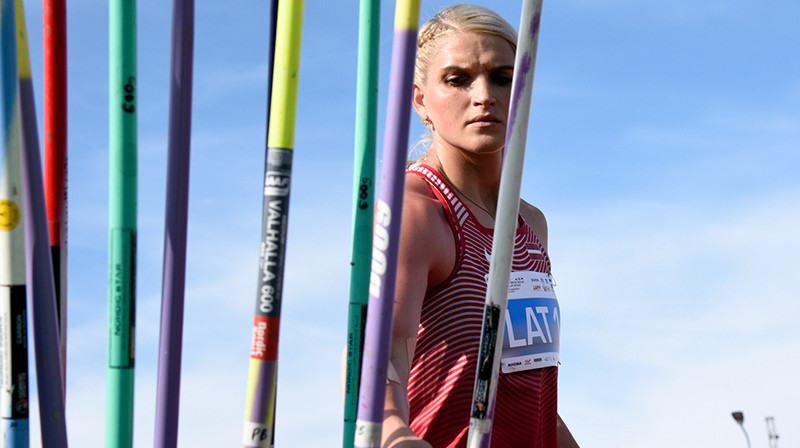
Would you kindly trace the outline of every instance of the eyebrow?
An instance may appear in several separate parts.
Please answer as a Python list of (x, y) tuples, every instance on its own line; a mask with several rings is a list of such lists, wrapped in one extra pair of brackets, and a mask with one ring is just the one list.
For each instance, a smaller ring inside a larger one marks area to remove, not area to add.
[[(447, 72), (458, 71), (469, 70), (469, 68), (464, 66), (458, 65), (449, 65), (442, 68), (441, 70)], [(514, 65), (503, 65), (492, 68), (493, 71), (504, 70), (509, 70), (514, 71)]]

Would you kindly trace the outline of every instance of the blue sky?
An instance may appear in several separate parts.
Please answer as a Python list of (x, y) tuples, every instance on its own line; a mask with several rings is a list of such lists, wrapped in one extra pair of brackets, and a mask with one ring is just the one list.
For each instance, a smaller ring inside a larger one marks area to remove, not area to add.
[[(800, 249), (800, 63), (797, 57), (799, 3), (785, 0), (757, 4), (741, 1), (567, 0), (545, 2), (522, 195), (548, 215), (551, 253), (563, 318), (560, 412), (584, 447), (746, 446), (729, 412), (742, 409), (754, 448), (767, 446), (764, 417), (774, 415), (782, 446), (800, 445), (797, 374), (800, 369), (799, 287), (796, 281)], [(190, 210), (179, 446), (230, 446), (240, 443), (258, 260), (265, 133), (267, 11), (265, 2), (245, 1), (196, 3)], [(278, 384), (277, 445), (287, 447), (337, 446), (340, 442), (339, 356), (345, 343), (348, 288), (358, 2), (308, 0), (305, 10)], [(67, 401), (68, 432), (72, 446), (102, 446), (105, 400), (108, 135), (108, 11), (106, 1), (70, 0), (68, 12), (69, 96), (69, 319)], [(153, 438), (165, 198), (171, 1), (138, 1), (139, 219), (135, 446), (151, 446)], [(379, 145), (381, 151), (394, 5), (386, 1), (382, 10)], [(27, 2), (26, 9), (41, 126), (41, 4)], [(521, 2), (482, 2), (518, 26)], [(452, 2), (422, 1), (422, 20)], [(412, 120), (411, 141), (423, 131), (417, 120)], [(35, 405), (31, 430), (39, 430)]]

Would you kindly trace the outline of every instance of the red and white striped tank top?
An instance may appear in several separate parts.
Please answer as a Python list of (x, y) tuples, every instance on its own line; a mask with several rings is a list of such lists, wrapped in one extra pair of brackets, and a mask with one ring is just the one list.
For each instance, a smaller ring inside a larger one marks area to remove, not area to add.
[[(409, 174), (424, 177), (443, 206), (456, 239), (457, 251), (456, 266), (450, 277), (440, 286), (427, 292), (423, 303), (416, 347), (408, 387), (411, 429), (435, 448), (466, 447), (485, 299), (486, 277), (488, 273), (493, 231), (482, 226), (433, 167), (418, 165), (408, 169)], [(557, 366), (508, 374), (500, 373), (491, 441), (492, 448), (548, 448), (556, 446), (557, 410)], [(550, 272), (549, 257), (530, 227), (522, 219), (516, 234), (512, 265), (512, 271)]]

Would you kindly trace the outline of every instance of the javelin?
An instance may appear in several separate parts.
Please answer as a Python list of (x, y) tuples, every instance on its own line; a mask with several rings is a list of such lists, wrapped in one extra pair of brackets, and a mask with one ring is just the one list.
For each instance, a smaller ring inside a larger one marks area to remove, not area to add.
[(420, 4), (419, 0), (398, 0), (396, 4), (392, 58), (389, 88), (380, 194), (376, 206), (370, 283), (360, 388), (358, 416), (356, 424), (355, 446), (359, 448), (380, 447), (384, 409), (387, 372), (393, 313), (405, 179), (406, 154), (407, 150), (414, 65)]
[[(267, 48), (268, 57), (267, 64), (267, 86), (266, 111), (265, 154), (269, 152), (268, 144), (270, 116), (270, 109), (272, 97), (273, 78), (275, 54), (275, 46), (277, 22), (279, 0), (270, 0), (270, 5), (269, 10)], [(271, 435), (270, 444), (274, 447), (275, 427), (275, 422), (273, 418), (271, 425)], [(265, 156), (264, 175), (265, 179), (269, 170), (268, 163), (269, 158)], [(267, 235), (264, 231), (262, 222), (262, 243), (264, 243), (263, 238)], [(275, 402), (271, 407), (275, 408)], [(277, 376), (274, 381), (277, 382)]]
[(304, 2), (300, 0), (280, 0), (278, 8), (269, 125), (263, 191), (262, 228), (262, 239), (258, 273), (256, 309), (253, 323), (247, 394), (246, 399), (243, 438), (243, 447), (266, 447), (271, 445), (274, 434), (276, 384), (280, 317), (286, 244), (295, 124)]
[(174, 0), (173, 5), (169, 130), (163, 278), (156, 407), (155, 439), (154, 446), (158, 448), (173, 448), (177, 445), (183, 320), (186, 259), (186, 247), (189, 187), (192, 73), (194, 26), (194, 0)]
[(32, 316), (42, 439), (42, 446), (59, 448), (68, 446), (64, 410), (64, 383), (56, 313), (52, 263), (49, 249), (42, 175), (30, 63), (22, 0), (16, 0), (17, 54), (19, 77), (19, 90), (22, 131), (22, 146), (23, 150), (22, 165), (24, 198), (23, 209), (26, 213), (25, 228), (28, 296)]
[(44, 88), (44, 184), (47, 212), (51, 254), (54, 272), (54, 281), (63, 373), (66, 379), (67, 317), (67, 163), (67, 69), (66, 7), (65, 0), (45, 0), (43, 4)]
[(136, 0), (113, 0), (110, 5), (109, 20), (109, 258), (108, 285), (108, 349), (106, 423), (106, 447), (131, 447), (133, 440), (135, 309), (137, 189), (137, 119), (136, 108), (137, 86), (136, 35)]
[[(269, 134), (270, 110), (272, 95), (273, 77), (274, 67), (276, 34), (278, 10), (278, 0), (271, 0), (270, 5), (268, 47), (268, 59), (266, 117), (266, 137), (268, 142)], [(271, 445), (274, 447), (275, 432), (275, 421), (273, 418), (272, 427)], [(267, 162), (269, 157), (265, 157), (265, 163), (264, 167), (265, 177), (268, 170)], [(273, 404), (273, 409), (276, 407), (277, 391)], [(277, 371), (275, 380), (277, 384)], [(268, 152), (268, 144), (266, 150)]]
[(361, 0), (359, 18), (358, 72), (356, 104), (356, 132), (353, 187), (354, 192), (350, 288), (345, 386), (344, 430), (343, 448), (353, 448), (358, 398), (367, 304), (371, 258), (371, 240), (373, 231), (375, 158), (376, 146), (380, 14), (380, 0)]
[(514, 70), (505, 153), (498, 197), (497, 217), (495, 223), (483, 325), (482, 330), (468, 440), (468, 448), (488, 447), (491, 433), (491, 425), (503, 337), (502, 317), (505, 313), (515, 231), (519, 209), (521, 182), (535, 68), (542, 4), (542, 0), (524, 0)]
[(0, 336), (2, 359), (0, 379), (0, 439), (8, 448), (25, 448), (29, 447), (28, 380), (29, 376), (28, 359), (27, 313), (25, 277), (25, 234), (22, 209), (23, 189), (21, 168), (20, 125), (20, 115), (17, 91), (18, 84), (13, 2), (9, 0), (1, 0), (0, 5), (0, 47), (3, 51), (0, 62), (0, 141), (2, 148), (0, 155), (0, 226)]

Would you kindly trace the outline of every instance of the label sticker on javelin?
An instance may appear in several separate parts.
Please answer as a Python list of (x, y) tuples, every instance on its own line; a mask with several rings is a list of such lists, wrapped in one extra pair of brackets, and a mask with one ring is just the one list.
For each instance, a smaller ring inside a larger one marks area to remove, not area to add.
[(135, 340), (135, 286), (136, 282), (135, 275), (136, 235), (132, 229), (112, 228), (111, 233), (111, 249), (110, 264), (112, 275), (109, 280), (109, 295), (112, 301), (109, 313), (109, 355), (108, 366), (114, 368), (134, 368)]
[(8, 200), (0, 200), (0, 230), (7, 231), (14, 230), (20, 222), (21, 218), (21, 212), (19, 207), (14, 201)]
[(258, 447), (258, 448), (271, 446), (272, 440), (272, 427), (260, 423), (250, 422), (245, 422), (243, 444), (246, 447)]
[(505, 326), (501, 363), (502, 373), (508, 373), (553, 366), (557, 366), (559, 361), (560, 333), (560, 308), (555, 294), (552, 276), (545, 273), (527, 272), (512, 272), (509, 284), (508, 301), (504, 322)]
[(0, 377), (0, 415), (3, 419), (28, 419), (28, 357), (27, 334), (26, 285), (14, 285), (10, 286), (2, 285), (0, 289), (0, 344), (2, 348), (1, 362), (3, 367)]
[(290, 190), (292, 167), (292, 150), (281, 148), (268, 148), (267, 161), (264, 182), (264, 195), (275, 197), (288, 197)]
[(354, 446), (360, 448), (376, 448), (380, 446), (382, 430), (382, 424), (361, 420), (356, 420), (356, 427), (354, 437)]
[(292, 151), (287, 149), (269, 148), (267, 158), (267, 169), (265, 176), (264, 200), (262, 210), (262, 229), (258, 287), (257, 292), (258, 299), (255, 314), (259, 316), (270, 317), (280, 317), (281, 302), (282, 298), (284, 265), (287, 233)]
[(251, 359), (277, 361), (278, 357), (278, 349), (279, 329), (280, 319), (260, 316), (255, 316), (252, 333), (251, 354)]

